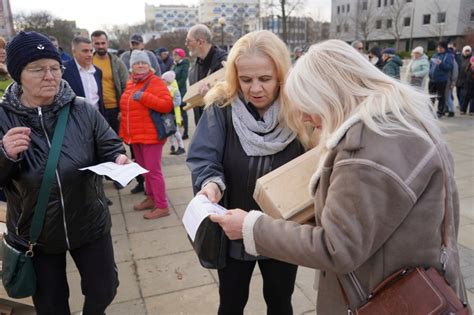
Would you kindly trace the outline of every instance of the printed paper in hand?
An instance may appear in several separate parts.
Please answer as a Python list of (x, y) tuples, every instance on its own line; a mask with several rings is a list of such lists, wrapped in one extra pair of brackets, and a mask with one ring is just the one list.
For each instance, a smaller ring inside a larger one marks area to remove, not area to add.
[(183, 216), (182, 221), (189, 236), (193, 242), (195, 238), (197, 230), (199, 226), (202, 222), (209, 214), (214, 214), (223, 215), (228, 211), (225, 208), (208, 200), (204, 195), (199, 195), (194, 197), (188, 205)]
[(149, 172), (136, 163), (131, 163), (123, 165), (120, 165), (113, 162), (106, 162), (104, 163), (79, 169), (80, 171), (89, 170), (99, 175), (107, 176), (113, 180), (119, 183), (124, 187), (135, 177), (140, 174)]

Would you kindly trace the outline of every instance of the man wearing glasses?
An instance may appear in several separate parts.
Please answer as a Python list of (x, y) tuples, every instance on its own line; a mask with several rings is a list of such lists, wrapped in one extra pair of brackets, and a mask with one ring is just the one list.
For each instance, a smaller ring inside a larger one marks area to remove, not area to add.
[[(189, 82), (191, 85), (201, 80), (214, 72), (215, 72), (223, 67), (222, 62), (227, 59), (227, 52), (224, 50), (212, 44), (212, 34), (208, 27), (202, 24), (197, 24), (189, 29), (186, 39), (185, 44), (189, 51), (190, 56), (196, 57), (196, 61), (191, 67), (189, 74)], [(195, 123), (197, 125), (203, 111), (203, 107), (193, 107)], [(211, 87), (209, 85), (202, 85), (199, 90), (199, 92), (203, 97)]]

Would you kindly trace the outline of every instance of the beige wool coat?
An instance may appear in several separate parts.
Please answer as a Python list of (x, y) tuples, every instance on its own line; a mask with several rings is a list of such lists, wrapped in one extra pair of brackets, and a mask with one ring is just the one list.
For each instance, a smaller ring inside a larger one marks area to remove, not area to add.
[[(340, 277), (353, 309), (361, 305), (372, 290), (387, 277), (403, 267), (432, 266), (441, 271), (440, 252), (442, 237), (442, 224), (444, 209), (444, 175), (448, 176), (448, 206), (449, 240), (446, 278), (461, 299), (467, 301), (460, 271), (457, 241), (459, 222), (459, 205), (458, 194), (454, 179), (453, 160), (444, 142), (431, 143), (418, 136), (401, 134), (390, 137), (378, 135), (365, 126), (357, 116), (353, 116), (344, 123), (327, 142), (328, 154), (323, 158), (318, 170), (312, 178), (311, 189), (314, 194), (315, 205), (316, 227), (273, 219), (256, 211), (251, 211), (244, 221), (243, 233), (246, 251), (254, 255), (259, 254), (295, 264), (321, 270), (317, 292), (317, 314), (348, 314), (335, 274)], [(444, 173), (443, 161), (447, 168)]]

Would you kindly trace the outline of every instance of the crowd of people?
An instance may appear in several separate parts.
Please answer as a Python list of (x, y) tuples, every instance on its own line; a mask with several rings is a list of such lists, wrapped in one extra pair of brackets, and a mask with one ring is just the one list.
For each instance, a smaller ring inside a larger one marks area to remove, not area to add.
[[(292, 298), (298, 265), (321, 270), (318, 285), (317, 314), (346, 314), (365, 304), (374, 288), (394, 272), (406, 267), (431, 266), (441, 272), (453, 290), (467, 308), (467, 297), (460, 269), (457, 239), (459, 224), (459, 203), (451, 154), (441, 137), (437, 119), (445, 115), (454, 116), (453, 90), (455, 86), (461, 114), (474, 114), (474, 60), (470, 46), (465, 46), (460, 54), (445, 41), (439, 42), (436, 53), (429, 60), (421, 46), (414, 49), (404, 77), (400, 77), (403, 62), (393, 48), (373, 47), (365, 54), (363, 41), (355, 41), (350, 45), (339, 40), (329, 40), (312, 46), (306, 51), (297, 46), (293, 63), (285, 43), (271, 31), (255, 31), (240, 37), (229, 52), (214, 45), (209, 27), (198, 23), (188, 31), (183, 48), (146, 50), (142, 34), (132, 34), (129, 49), (118, 56), (109, 52), (109, 40), (105, 31), (93, 31), (91, 38), (75, 37), (71, 43), (72, 57), (61, 49), (56, 38), (33, 32), (21, 32), (8, 43), (0, 41), (0, 82), (8, 80), (0, 106), (0, 182), (7, 199), (7, 231), (4, 242), (19, 250), (34, 249), (33, 263), (38, 279), (33, 301), (38, 314), (69, 314), (69, 293), (66, 275), (66, 252), (70, 253), (80, 273), (85, 315), (103, 314), (115, 297), (119, 281), (113, 253), (109, 200), (104, 193), (102, 176), (78, 169), (104, 162), (126, 164), (134, 160), (149, 172), (137, 177), (132, 193), (145, 193), (144, 199), (132, 207), (136, 211), (145, 211), (144, 220), (157, 219), (170, 214), (162, 165), (163, 148), (169, 137), (171, 155), (187, 154), (186, 162), (191, 172), (194, 194), (204, 196), (230, 210), (225, 216), (211, 215), (210, 219), (221, 226), (228, 240), (225, 266), (219, 269), (219, 314), (243, 314), (248, 300), (253, 270), (258, 263), (263, 281), (263, 296), (269, 314), (293, 314)], [(310, 225), (274, 219), (262, 212), (252, 196), (257, 179), (306, 152), (314, 143), (316, 135), (320, 152), (317, 169), (308, 185), (315, 202), (315, 224)], [(29, 243), (29, 232), (56, 125), (63, 108), (69, 109), (66, 132), (41, 234), (36, 244)], [(189, 122), (183, 99), (188, 87), (222, 68), (225, 63), (225, 80), (214, 85), (200, 84), (198, 89), (206, 106), (193, 108), (196, 130), (186, 149), (184, 141), (189, 139)], [(164, 134), (157, 121), (171, 114), (178, 128), (170, 134)], [(442, 250), (450, 259), (440, 264), (439, 257)], [(131, 149), (128, 157), (124, 144)]]
[[(440, 41), (437, 46), (436, 51), (430, 59), (425, 53), (423, 47), (419, 46), (415, 48), (411, 51), (411, 59), (407, 66), (404, 81), (414, 86), (424, 90), (428, 81), (428, 92), (433, 95), (432, 101), (434, 105), (437, 100), (437, 115), (439, 119), (444, 116), (451, 117), (455, 117), (454, 92), (455, 90), (458, 103), (458, 108), (461, 115), (474, 115), (473, 90), (473, 83), (474, 59), (472, 53), (472, 48), (468, 45), (464, 46), (461, 52), (456, 49), (456, 44), (445, 41)], [(367, 55), (372, 64), (389, 76), (400, 80), (400, 71), (403, 66), (403, 62), (396, 54), (396, 49), (389, 47), (382, 50), (377, 46), (373, 46), (369, 51)], [(364, 54), (364, 44), (360, 41), (353, 41), (352, 46), (361, 53)]]

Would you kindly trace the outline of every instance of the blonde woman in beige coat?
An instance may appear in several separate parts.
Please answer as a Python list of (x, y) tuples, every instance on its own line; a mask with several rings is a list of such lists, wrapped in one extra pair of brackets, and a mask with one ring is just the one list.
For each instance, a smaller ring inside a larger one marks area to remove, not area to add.
[(310, 194), (314, 195), (316, 226), (304, 225), (274, 219), (257, 211), (246, 212), (239, 209), (231, 210), (226, 216), (212, 216), (212, 220), (219, 223), (231, 239), (243, 239), (246, 251), (253, 255), (263, 255), (291, 263), (321, 270), (318, 287), (317, 314), (348, 314), (336, 276), (340, 278), (353, 310), (363, 304), (371, 291), (388, 276), (404, 267), (431, 266), (441, 271), (440, 254), (445, 195), (445, 176), (447, 177), (448, 225), (448, 258), (445, 277), (462, 301), (468, 303), (460, 271), (457, 241), (459, 222), (459, 199), (454, 177), (454, 162), (442, 137), (428, 96), (383, 74), (345, 43), (338, 40), (330, 40), (311, 47), (306, 55), (300, 58), (290, 73), (285, 86), (285, 91), (294, 106), (286, 115), (296, 115), (320, 129), (320, 144), (323, 155), (309, 185)]

